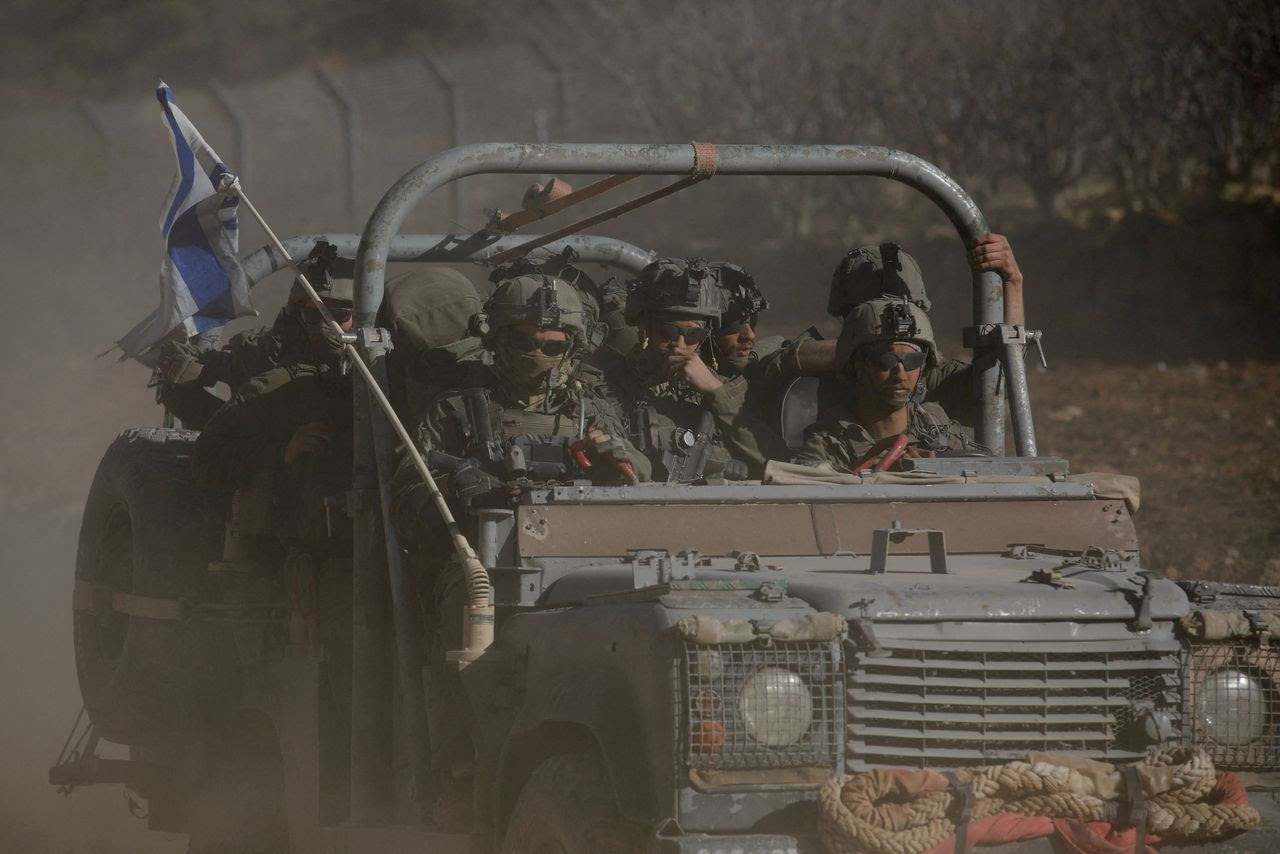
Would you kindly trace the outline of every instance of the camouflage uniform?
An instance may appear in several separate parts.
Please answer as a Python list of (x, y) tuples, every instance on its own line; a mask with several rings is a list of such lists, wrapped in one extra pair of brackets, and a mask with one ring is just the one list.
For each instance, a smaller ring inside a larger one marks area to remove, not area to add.
[[(468, 498), (471, 489), (483, 492), (500, 485), (502, 461), (483, 461), (476, 446), (477, 431), (464, 396), (468, 390), (483, 392), (487, 402), (485, 406), (495, 440), (504, 448), (519, 436), (576, 440), (581, 426), (600, 429), (620, 439), (624, 433), (622, 420), (614, 406), (590, 383), (577, 382), (560, 386), (528, 399), (520, 399), (505, 389), (493, 366), (474, 364), (462, 384), (437, 394), (417, 427), (418, 448), (431, 459), (433, 451), (475, 465), (456, 468), (440, 457), (431, 467), (442, 493), (450, 499)], [(418, 542), (438, 528), (438, 514), (414, 461), (402, 450), (392, 485), (391, 517), (398, 533), (408, 543)], [(649, 462), (628, 443), (620, 451), (633, 465), (640, 480), (649, 479)], [(602, 482), (615, 482), (618, 473), (605, 461), (595, 461), (589, 473)], [(463, 485), (457, 482), (465, 478), (471, 479)]]
[[(736, 460), (729, 443), (740, 434), (745, 435), (764, 427), (754, 423), (755, 412), (747, 405), (747, 382), (717, 374), (723, 385), (706, 395), (681, 382), (674, 382), (654, 368), (655, 355), (644, 341), (621, 357), (605, 351), (596, 355), (590, 376), (604, 380), (601, 391), (620, 410), (628, 439), (651, 461), (654, 481), (692, 482), (702, 476), (740, 478), (748, 474), (744, 463)], [(626, 323), (643, 328), (653, 315), (703, 320), (712, 331), (719, 322), (721, 299), (717, 291), (718, 269), (695, 258), (685, 261), (664, 258), (647, 266), (638, 278), (628, 284)], [(706, 456), (700, 472), (696, 457), (704, 452)]]
[[(886, 242), (858, 247), (850, 250), (833, 272), (828, 301), (828, 312), (834, 316), (845, 318), (855, 306), (885, 295), (905, 297), (927, 314), (932, 307), (925, 290), (921, 270), (915, 259), (897, 244)], [(924, 401), (940, 404), (947, 414), (961, 423), (972, 426), (975, 418), (972, 387), (973, 380), (972, 367), (969, 363), (953, 359), (943, 361), (939, 357), (925, 368), (919, 380), (924, 388)]]
[[(852, 414), (825, 419), (807, 432), (806, 446), (795, 456), (795, 462), (812, 465), (827, 462), (838, 471), (850, 471), (868, 452), (876, 441), (854, 418)], [(908, 425), (905, 431), (910, 445), (932, 451), (968, 452), (982, 450), (968, 439), (962, 427), (950, 420), (940, 408), (933, 404), (913, 403), (908, 404)]]
[(351, 377), (341, 373), (335, 365), (321, 363), (279, 366), (261, 373), (242, 384), (230, 401), (213, 416), (196, 441), (192, 456), (195, 481), (206, 488), (233, 489), (247, 483), (257, 471), (267, 469), (284, 470), (284, 450), (294, 432), (304, 424), (318, 422), (333, 425), (336, 434), (330, 443), (330, 449), (341, 449), (350, 461), (352, 405)]
[[(234, 395), (242, 384), (275, 368), (307, 365), (315, 362), (317, 350), (304, 315), (311, 300), (296, 282), (285, 306), (281, 309), (272, 325), (239, 333), (221, 348), (202, 346), (202, 335), (187, 341), (168, 341), (160, 346), (151, 385), (157, 388), (157, 401), (189, 428), (201, 430), (226, 402), (207, 390), (218, 383), (224, 383)], [(335, 281), (330, 271), (338, 262), (335, 247), (319, 241), (301, 267), (323, 300), (349, 308), (351, 301), (351, 281)]]
[[(837, 347), (838, 364), (855, 365), (855, 358), (865, 347), (902, 342), (913, 344), (926, 357), (923, 368), (936, 367), (938, 360), (931, 327), (923, 309), (904, 296), (882, 296), (852, 307), (847, 312)], [(856, 402), (846, 398), (843, 412), (824, 418), (806, 433), (806, 445), (796, 457), (797, 462), (812, 464), (827, 462), (838, 470), (850, 471), (871, 449), (877, 440), (856, 420)], [(907, 420), (905, 431), (909, 445), (932, 452), (968, 452), (985, 450), (970, 441), (961, 426), (952, 420), (935, 404), (921, 403), (922, 389), (917, 385), (916, 392), (906, 404)], [(849, 384), (851, 393), (856, 386)]]
[[(417, 428), (418, 446), (427, 456), (442, 492), (450, 499), (466, 499), (491, 492), (512, 476), (504, 454), (516, 437), (530, 437), (525, 445), (565, 461), (564, 469), (550, 480), (571, 475), (566, 446), (594, 427), (617, 438), (606, 450), (631, 463), (640, 479), (648, 479), (648, 462), (622, 439), (623, 425), (617, 411), (589, 379), (573, 376), (587, 337), (582, 301), (574, 288), (558, 276), (524, 273), (501, 283), (480, 314), (484, 345), (492, 351), (501, 328), (519, 323), (570, 330), (574, 344), (538, 391), (521, 394), (503, 376), (499, 358), (493, 365), (471, 360), (460, 380), (435, 389)], [(421, 541), (438, 527), (438, 514), (413, 460), (402, 449), (392, 487), (392, 521), (405, 542)], [(600, 456), (593, 445), (587, 453), (593, 464), (587, 475), (601, 482), (613, 482), (620, 476), (610, 461)], [(490, 446), (482, 447), (485, 434), (492, 436)]]
[(625, 358), (599, 362), (598, 371), (586, 374), (593, 379), (608, 377), (597, 389), (619, 415), (624, 437), (648, 460), (654, 480), (665, 481), (674, 476), (674, 461), (681, 459), (688, 443), (703, 432), (705, 418), (710, 415), (711, 423), (710, 447), (703, 474), (712, 477), (723, 476), (733, 465), (733, 457), (726, 445), (724, 428), (743, 415), (747, 384), (742, 378), (735, 382), (726, 382), (716, 391), (705, 395), (680, 383), (673, 383), (643, 369), (648, 356), (643, 348), (637, 347)]
[(161, 346), (158, 356), (158, 369), (151, 382), (157, 388), (157, 402), (174, 414), (187, 428), (202, 430), (214, 413), (226, 403), (207, 389), (220, 382), (234, 390), (253, 377), (274, 368), (307, 361), (309, 348), (297, 305), (290, 304), (281, 310), (273, 325), (239, 333), (221, 348), (203, 348), (194, 340), (188, 342), (168, 341)]
[[(492, 364), (470, 361), (460, 382), (436, 388), (417, 428), (417, 444), (424, 453), (441, 490), (454, 506), (471, 502), (506, 502), (501, 486), (513, 476), (509, 463), (512, 447), (524, 447), (530, 456), (524, 463), (532, 480), (537, 451), (548, 451), (542, 464), (561, 476), (570, 473), (567, 445), (593, 426), (618, 437), (622, 427), (615, 410), (587, 383), (573, 377), (575, 364), (588, 340), (582, 302), (570, 282), (555, 275), (525, 271), (500, 283), (472, 324), (487, 352), (493, 352)], [(469, 705), (455, 665), (446, 661), (447, 650), (456, 649), (462, 634), (462, 610), (468, 599), (465, 579), (448, 558), (452, 550), (430, 493), (410, 455), (402, 448), (391, 486), (390, 520), (403, 543), (409, 547), (414, 576), (431, 611), (426, 637), (427, 707), (433, 768), (450, 785), (457, 785), (450, 770), (473, 760), (476, 733), (469, 732), (472, 719), (463, 712)], [(502, 351), (502, 327), (528, 323), (540, 329), (564, 329), (575, 343), (536, 391), (527, 391), (529, 383), (516, 383)], [(602, 482), (617, 480), (618, 471), (591, 446), (592, 476)], [(648, 475), (646, 459), (616, 439), (610, 452), (631, 462), (642, 479)], [(473, 528), (473, 518), (465, 514), (457, 520), (464, 529)]]
[[(329, 536), (331, 528), (324, 498), (349, 488), (352, 465), (352, 378), (343, 372), (342, 343), (296, 285), (289, 304), (275, 326), (283, 332), (249, 338), (226, 359), (241, 372), (270, 363), (246, 380), (238, 381), (230, 400), (209, 418), (192, 450), (193, 479), (203, 487), (234, 492), (231, 525), (249, 525), (284, 540), (295, 538), (304, 545)], [(286, 463), (284, 454), (299, 427), (313, 424), (323, 425), (329, 436), (325, 447)], [(334, 312), (351, 312), (351, 281), (333, 282), (324, 271), (312, 269), (318, 293)], [(269, 495), (275, 511), (272, 519), (250, 520), (238, 509), (239, 503)], [(350, 526), (333, 526), (347, 532)]]
[[(774, 410), (788, 382), (800, 373), (794, 354), (794, 346), (811, 335), (807, 333), (790, 341), (780, 336), (757, 338), (747, 364), (740, 368), (727, 358), (721, 365), (716, 358), (714, 342), (710, 341), (703, 348), (724, 385), (710, 396), (709, 403), (726, 447), (733, 457), (745, 463), (751, 477), (761, 478), (767, 459), (787, 459), (791, 454), (777, 426), (766, 414)], [(710, 265), (717, 274), (714, 278), (720, 301), (720, 328), (756, 316), (770, 306), (750, 275), (739, 266), (723, 262)]]

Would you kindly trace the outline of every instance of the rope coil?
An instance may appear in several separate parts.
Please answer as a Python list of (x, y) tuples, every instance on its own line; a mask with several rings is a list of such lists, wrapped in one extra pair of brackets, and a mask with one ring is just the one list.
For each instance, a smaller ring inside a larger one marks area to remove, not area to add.
[[(881, 769), (831, 779), (819, 792), (818, 832), (826, 854), (920, 854), (955, 834), (960, 795), (948, 777), (972, 791), (972, 820), (1005, 813), (1052, 818), (1070, 818), (1090, 822), (1114, 822), (1118, 816), (1117, 788), (1121, 775), (1113, 765), (1045, 754), (1037, 754), (1005, 765), (955, 769), (946, 776), (927, 770), (896, 771)], [(1208, 754), (1200, 749), (1176, 748), (1155, 753), (1136, 765), (1136, 774), (1148, 803), (1147, 831), (1163, 838), (1184, 841), (1209, 841), (1253, 828), (1261, 821), (1258, 811), (1247, 804), (1206, 802), (1218, 784), (1218, 775)]]

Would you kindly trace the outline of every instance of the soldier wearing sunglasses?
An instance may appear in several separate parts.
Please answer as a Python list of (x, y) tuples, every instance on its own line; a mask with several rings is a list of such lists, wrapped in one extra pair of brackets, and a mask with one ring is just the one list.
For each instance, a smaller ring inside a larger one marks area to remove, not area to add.
[[(914, 258), (897, 244), (887, 242), (862, 246), (850, 250), (833, 271), (827, 312), (836, 317), (845, 318), (860, 304), (884, 295), (905, 297), (927, 314), (932, 306), (925, 290), (920, 267)], [(922, 371), (925, 401), (939, 404), (949, 416), (968, 426), (973, 426), (972, 369), (968, 363), (954, 359), (931, 358)], [(974, 271), (996, 271), (1002, 279), (1008, 322), (1025, 326), (1023, 302), (1023, 277), (1008, 239), (1000, 234), (990, 233), (974, 239), (970, 245), (967, 261)], [(828, 375), (838, 372), (844, 364), (838, 358), (836, 341), (807, 340), (780, 352), (780, 358), (760, 363), (761, 374), (771, 381), (785, 382), (799, 375)]]
[[(587, 322), (580, 293), (565, 279), (547, 274), (527, 274), (500, 281), (471, 325), (486, 349), (492, 353), (492, 364), (474, 360), (448, 387), (435, 389), (417, 430), (420, 446), (437, 469), (443, 493), (469, 503), (502, 488), (504, 481), (518, 479), (507, 457), (511, 442), (522, 436), (525, 445), (538, 444), (548, 456), (583, 438), (589, 441), (584, 450), (592, 464), (587, 473), (565, 469), (559, 476), (588, 476), (603, 483), (620, 482), (619, 463), (631, 464), (638, 479), (647, 479), (649, 469), (643, 456), (625, 441), (619, 414), (590, 381), (578, 377), (578, 368), (588, 340)], [(406, 454), (395, 476), (392, 514), (402, 538), (410, 542), (421, 539), (433, 525), (436, 515), (430, 508), (426, 488)]]
[(654, 480), (688, 483), (707, 477), (745, 477), (748, 473), (743, 463), (735, 461), (724, 432), (742, 405), (741, 396), (700, 355), (718, 330), (722, 304), (717, 266), (697, 259), (662, 259), (647, 266), (638, 278), (628, 284), (625, 321), (638, 329), (640, 341), (628, 354), (615, 358), (599, 352), (597, 365), (607, 379), (607, 393), (621, 408), (630, 438), (653, 464)]
[(838, 471), (850, 472), (861, 466), (875, 449), (897, 436), (906, 436), (905, 457), (928, 457), (943, 452), (986, 451), (969, 440), (962, 427), (935, 405), (922, 403), (921, 372), (937, 365), (937, 350), (926, 312), (905, 297), (881, 297), (855, 306), (847, 315), (837, 345), (838, 359), (845, 367), (851, 386), (851, 397), (840, 412), (809, 429), (805, 447), (797, 456), (797, 462), (812, 464), (828, 463)]
[[(472, 322), (472, 331), (492, 355), (492, 364), (471, 360), (449, 386), (435, 389), (417, 427), (417, 439), (444, 495), (456, 506), (501, 506), (512, 501), (512, 482), (588, 478), (599, 484), (627, 483), (627, 470), (638, 480), (648, 480), (648, 461), (625, 440), (617, 410), (577, 373), (589, 336), (583, 301), (563, 267), (554, 273), (525, 273), (501, 280)], [(432, 765), (450, 792), (456, 785), (455, 770), (475, 761), (468, 722), (457, 713), (465, 707), (456, 668), (445, 663), (445, 650), (455, 648), (462, 631), (460, 617), (467, 593), (462, 575), (441, 570), (438, 555), (450, 553), (446, 537), (427, 489), (407, 454), (402, 451), (391, 487), (390, 519), (421, 573), (431, 607), (428, 662), (438, 686), (430, 693), (428, 713), (432, 730)], [(475, 518), (459, 512), (459, 523), (469, 526)], [(590, 466), (581, 471), (583, 457)]]

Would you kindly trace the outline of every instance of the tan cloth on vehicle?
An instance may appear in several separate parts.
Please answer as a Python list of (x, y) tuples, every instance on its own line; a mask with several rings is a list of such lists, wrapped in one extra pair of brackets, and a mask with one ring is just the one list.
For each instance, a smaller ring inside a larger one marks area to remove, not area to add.
[[(1195, 611), (1182, 617), (1180, 621), (1183, 627), (1191, 637), (1211, 641), (1250, 637), (1255, 634), (1254, 624), (1243, 610), (1220, 610), (1204, 609)], [(1273, 636), (1280, 635), (1280, 613), (1267, 611), (1256, 613), (1257, 619), (1266, 626)]]
[(1139, 479), (1135, 476), (1106, 472), (1089, 472), (1066, 476), (1069, 482), (1092, 484), (1095, 496), (1104, 499), (1122, 499), (1131, 515), (1136, 513), (1140, 507), (1141, 491)]
[[(1024, 476), (996, 475), (968, 477), (954, 475), (940, 475), (923, 472), (878, 472), (864, 477), (836, 471), (828, 462), (813, 466), (770, 460), (766, 465), (762, 483), (782, 485), (811, 485), (818, 484), (849, 485), (889, 484), (906, 485), (984, 483), (1037, 483), (1046, 480), (1041, 476)], [(1096, 498), (1124, 500), (1130, 513), (1135, 513), (1140, 505), (1140, 483), (1137, 477), (1112, 473), (1094, 472), (1067, 476), (1068, 482), (1092, 484)]]

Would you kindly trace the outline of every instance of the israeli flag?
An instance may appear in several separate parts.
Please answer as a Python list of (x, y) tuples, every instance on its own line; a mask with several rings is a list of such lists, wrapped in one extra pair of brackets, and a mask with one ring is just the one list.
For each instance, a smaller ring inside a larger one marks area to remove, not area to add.
[(237, 210), (240, 199), (233, 175), (174, 102), (171, 89), (162, 82), (156, 91), (166, 128), (171, 131), (178, 170), (162, 212), (161, 229), (167, 252), (160, 271), (161, 305), (118, 342), (125, 356), (150, 361), (144, 355), (152, 347), (181, 329), (189, 337), (216, 328), (239, 316), (255, 313), (250, 301), (248, 280), (238, 260), (239, 242)]

